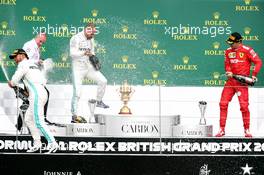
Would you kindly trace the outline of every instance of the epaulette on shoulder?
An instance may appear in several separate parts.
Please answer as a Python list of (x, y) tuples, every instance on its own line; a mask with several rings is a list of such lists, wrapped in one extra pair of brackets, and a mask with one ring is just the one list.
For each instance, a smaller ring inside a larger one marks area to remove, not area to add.
[(243, 45), (242, 48), (247, 49), (245, 50), (250, 50), (250, 47)]

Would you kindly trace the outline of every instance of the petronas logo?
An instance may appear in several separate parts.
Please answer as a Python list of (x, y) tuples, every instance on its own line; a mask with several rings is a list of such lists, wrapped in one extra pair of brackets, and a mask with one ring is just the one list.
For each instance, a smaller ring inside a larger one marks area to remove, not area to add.
[(159, 16), (159, 12), (157, 11), (153, 11), (152, 14), (153, 18), (157, 19)]
[(188, 64), (189, 63), (189, 59), (191, 59), (187, 56), (184, 56), (182, 59), (184, 64)]
[(127, 63), (128, 61), (128, 57), (129, 56), (125, 55), (121, 57), (123, 63)]
[(152, 48), (157, 49), (159, 44), (157, 41), (153, 41), (152, 44)]
[(220, 16), (220, 13), (219, 12), (215, 12), (213, 13), (213, 17), (215, 20), (219, 20)]
[(159, 74), (159, 72), (158, 71), (154, 71), (152, 72), (152, 76), (154, 79), (158, 78)]
[(68, 58), (68, 53), (64, 53), (62, 54), (61, 55), (61, 60), (64, 62), (66, 62)]
[(91, 11), (93, 17), (97, 17), (98, 15), (98, 10), (95, 9)]
[(249, 27), (245, 27), (244, 29), (244, 33), (247, 35), (249, 35), (251, 31), (251, 28)]
[(125, 33), (129, 32), (128, 31), (128, 26), (122, 26), (122, 31)]
[(2, 24), (1, 25), (2, 29), (7, 29), (8, 25), (8, 22), (4, 21), (0, 23)]
[(32, 7), (32, 13), (33, 15), (37, 15), (38, 13), (38, 8), (34, 7), (33, 9)]
[(220, 73), (218, 72), (213, 72), (213, 78), (215, 79), (219, 79), (220, 75)]
[(213, 45), (214, 50), (215, 49), (219, 49), (220, 45), (220, 43), (218, 42), (214, 42)]
[(244, 0), (244, 1), (246, 5), (250, 5), (252, 0)]

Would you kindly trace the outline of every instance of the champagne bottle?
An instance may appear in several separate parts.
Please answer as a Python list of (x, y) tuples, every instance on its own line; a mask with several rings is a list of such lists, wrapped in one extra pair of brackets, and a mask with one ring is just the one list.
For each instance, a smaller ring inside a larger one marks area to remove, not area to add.
[(242, 83), (247, 84), (251, 86), (253, 86), (255, 82), (252, 78), (245, 76), (233, 74), (233, 78)]
[(13, 89), (15, 91), (16, 97), (20, 98), (21, 99), (25, 102), (28, 102), (28, 96), (29, 96), (27, 91), (20, 87), (16, 86), (14, 86)]

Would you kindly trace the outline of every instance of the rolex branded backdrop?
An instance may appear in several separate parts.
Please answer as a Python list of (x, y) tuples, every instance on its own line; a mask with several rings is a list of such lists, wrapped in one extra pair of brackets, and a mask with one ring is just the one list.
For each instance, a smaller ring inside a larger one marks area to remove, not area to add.
[[(48, 38), (41, 50), (43, 58), (52, 58), (55, 66), (49, 77), (49, 84), (71, 84), (71, 59), (69, 55), (69, 41), (71, 36), (82, 29), (88, 22), (93, 22), (97, 25), (96, 46), (96, 52), (102, 63), (102, 71), (107, 78), (110, 85), (119, 84), (126, 78), (132, 85), (196, 86), (223, 86), (225, 81), (224, 70), (224, 50), (228, 47), (224, 42), (231, 32), (238, 31), (243, 35), (245, 44), (253, 47), (260, 57), (264, 58), (264, 42), (263, 38), (264, 14), (263, 10), (264, 0), (185, 0), (135, 0), (131, 1), (125, 0), (80, 0), (76, 1), (68, 0), (0, 0), (0, 48), (1, 62), (6, 68), (10, 76), (15, 70), (15, 65), (7, 56), (16, 48), (22, 47), (25, 42), (31, 39), (40, 31), (48, 33)], [(259, 81), (255, 86), (260, 87), (264, 85), (263, 70), (259, 75)], [(0, 73), (0, 82), (6, 82), (4, 75)], [(91, 80), (86, 80), (85, 84), (95, 84)]]

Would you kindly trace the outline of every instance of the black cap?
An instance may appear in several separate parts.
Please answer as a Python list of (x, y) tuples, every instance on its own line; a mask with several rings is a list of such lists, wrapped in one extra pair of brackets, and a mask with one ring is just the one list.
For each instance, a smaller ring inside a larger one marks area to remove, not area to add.
[(235, 33), (232, 33), (226, 41), (228, 44), (238, 43), (242, 41), (243, 38), (242, 37), (238, 32), (233, 32)]
[(22, 49), (15, 49), (11, 55), (9, 55), (10, 60), (11, 59), (14, 59), (17, 55), (22, 54), (24, 54), (28, 60), (28, 56), (26, 52)]

